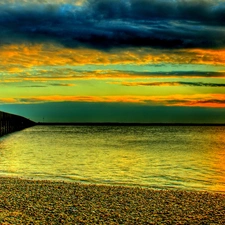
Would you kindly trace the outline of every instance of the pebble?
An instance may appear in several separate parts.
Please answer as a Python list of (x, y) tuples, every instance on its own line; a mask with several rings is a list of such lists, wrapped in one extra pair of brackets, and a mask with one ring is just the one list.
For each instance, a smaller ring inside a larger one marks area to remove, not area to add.
[(125, 224), (197, 224), (225, 224), (225, 194), (220, 193), (198, 192), (194, 192), (175, 190), (157, 190), (135, 187), (110, 186), (98, 185), (86, 185), (77, 183), (55, 182), (49, 181), (27, 180), (1, 177), (0, 180), (0, 224)]

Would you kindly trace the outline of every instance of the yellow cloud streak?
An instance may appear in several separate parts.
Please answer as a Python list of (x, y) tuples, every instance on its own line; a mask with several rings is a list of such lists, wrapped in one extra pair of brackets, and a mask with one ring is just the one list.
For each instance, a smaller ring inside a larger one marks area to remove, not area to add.
[(24, 71), (26, 68), (30, 68), (36, 66), (57, 66), (69, 65), (73, 66), (78, 65), (85, 65), (89, 64), (96, 65), (131, 64), (141, 65), (148, 64), (168, 63), (179, 64), (190, 64), (188, 63), (196, 64), (225, 65), (225, 50), (205, 50), (201, 49), (183, 50), (157, 50), (146, 48), (135, 49), (117, 50), (106, 52), (92, 49), (80, 48), (77, 49), (65, 48), (59, 46), (35, 44), (36, 45), (16, 45), (0, 46), (0, 59), (1, 63), (0, 67), (0, 71), (17, 72)]
[(194, 95), (181, 95), (159, 96), (131, 96), (127, 95), (123, 96), (59, 96), (61, 95), (45, 96), (32, 97), (26, 98), (27, 97), (15, 98), (0, 98), (0, 102), (5, 103), (22, 103), (27, 104), (31, 103), (52, 102), (79, 102), (112, 103), (131, 103), (149, 105), (154, 105), (177, 106), (200, 107), (225, 108), (225, 94), (196, 94)]
[[(51, 71), (43, 70), (38, 71), (38, 74), (34, 75), (31, 74), (33, 73), (28, 72), (24, 72), (15, 77), (12, 77), (8, 76), (1, 79), (6, 83), (14, 83), (24, 81), (40, 82), (59, 81), (68, 81), (79, 80), (98, 79), (96, 80), (112, 79), (116, 78), (117, 79), (130, 79), (128, 80), (135, 79), (149, 79), (150, 75), (135, 74), (131, 74), (124, 72), (120, 71), (106, 70), (84, 71), (75, 71), (71, 69), (65, 69), (59, 69)], [(160, 75), (154, 75), (155, 79), (157, 77), (164, 77), (166, 76)], [(112, 82), (110, 83), (115, 83), (116, 85), (116, 82)], [(172, 77), (174, 76), (170, 76), (170, 78)]]

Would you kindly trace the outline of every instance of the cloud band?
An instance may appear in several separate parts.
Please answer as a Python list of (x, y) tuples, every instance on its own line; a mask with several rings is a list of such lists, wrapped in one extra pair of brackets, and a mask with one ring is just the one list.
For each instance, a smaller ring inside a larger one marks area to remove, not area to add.
[(3, 4), (0, 9), (0, 44), (27, 42), (45, 42), (58, 43), (68, 47), (77, 47), (84, 46), (106, 50), (111, 48), (142, 47), (165, 48), (171, 49), (178, 48), (225, 48), (225, 32), (224, 28), (225, 22), (225, 2), (216, 0), (215, 1), (205, 0), (196, 1), (192, 0), (187, 1), (179, 0), (172, 1), (158, 0), (127, 0), (123, 1), (113, 0), (101, 0), (97, 1), (89, 0), (79, 5), (69, 4), (33, 4), (23, 5)]

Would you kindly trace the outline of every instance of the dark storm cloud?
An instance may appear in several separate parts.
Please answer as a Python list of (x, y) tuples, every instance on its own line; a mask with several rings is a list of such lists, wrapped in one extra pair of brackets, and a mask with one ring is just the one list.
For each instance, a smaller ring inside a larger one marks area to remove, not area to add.
[(201, 100), (197, 101), (197, 103), (204, 104), (208, 103), (207, 104), (209, 103), (210, 104), (225, 104), (225, 100), (221, 99), (211, 99), (209, 100)]
[[(200, 77), (207, 78), (223, 78), (225, 77), (225, 73), (223, 72), (219, 72), (197, 71), (181, 71), (163, 72), (153, 72), (131, 71), (124, 71), (122, 72), (130, 75), (133, 76), (154, 77), (195, 77), (193, 78), (197, 77), (202, 78)], [(118, 73), (122, 71), (116, 71)]]
[(50, 86), (54, 86), (67, 87), (76, 86), (73, 84), (59, 83), (49, 83), (46, 85), (28, 85), (18, 86), (20, 87), (35, 88), (44, 88)]
[(55, 86), (68, 87), (76, 86), (74, 84), (60, 83), (51, 83), (48, 85)]
[(186, 86), (203, 87), (225, 87), (225, 84), (221, 83), (213, 83), (195, 82), (123, 82), (122, 85), (127, 86)]
[(41, 85), (24, 85), (22, 86), (18, 86), (20, 87), (33, 88), (44, 88), (47, 86)]
[(73, 47), (84, 46), (103, 49), (109, 49), (115, 47), (119, 48), (132, 46), (135, 47), (176, 48), (216, 48), (225, 47), (225, 3), (222, 1), (199, 0), (201, 1), (188, 0), (126, 0), (122, 1), (116, 0), (90, 0), (80, 6), (67, 4), (61, 5), (41, 4), (31, 5), (2, 5), (0, 9), (0, 44), (5, 44), (15, 42), (56, 42), (68, 47)]

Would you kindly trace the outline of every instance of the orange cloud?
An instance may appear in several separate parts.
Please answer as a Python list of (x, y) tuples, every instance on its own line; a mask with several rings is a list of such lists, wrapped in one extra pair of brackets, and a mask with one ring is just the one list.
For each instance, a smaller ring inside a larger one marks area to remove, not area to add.
[(14, 98), (0, 98), (0, 103), (18, 103), (18, 99)]
[[(106, 70), (84, 71), (77, 71), (69, 68), (65, 68), (53, 69), (55, 68), (48, 70), (41, 70), (34, 73), (28, 72), (19, 73), (19, 71), (17, 75), (10, 76), (6, 76), (2, 77), (2, 81), (6, 83), (14, 83), (24, 81), (40, 82), (59, 81), (67, 81), (95, 79), (95, 80), (124, 79), (134, 80), (137, 79), (141, 79), (143, 80), (151, 78), (206, 78), (204, 77), (213, 78), (225, 78), (225, 72), (210, 72), (212, 73), (204, 72), (191, 72), (187, 73), (183, 72), (178, 73), (176, 72), (163, 73), (145, 72), (120, 71), (112, 70)], [(125, 86), (154, 86), (154, 82), (148, 83), (150, 82), (124, 82), (112, 81), (111, 84), (121, 84)], [(170, 82), (155, 82), (155, 86), (172, 86), (186, 85), (178, 82), (168, 83)]]
[(0, 102), (5, 103), (23, 103), (23, 104), (47, 102), (94, 102), (117, 103), (130, 103), (150, 105), (154, 105), (177, 106), (198, 107), (202, 107), (225, 108), (225, 94), (198, 94), (194, 95), (181, 95), (159, 96), (131, 96), (127, 95), (123, 96), (63, 96), (57, 95), (49, 96), (27, 97), (29, 98), (24, 97), (18, 98), (0, 98)]
[(220, 65), (224, 65), (225, 59), (225, 49), (213, 49), (215, 50), (209, 49), (192, 49), (187, 51), (187, 54), (193, 57), (193, 60), (190, 62), (196, 64), (205, 64)]
[(225, 65), (225, 50), (205, 50), (201, 49), (181, 50), (159, 50), (148, 48), (133, 49), (131, 48), (124, 50), (113, 50), (106, 52), (98, 50), (82, 48), (75, 49), (59, 47), (61, 46), (36, 44), (35, 45), (29, 44), (31, 45), (16, 45), (0, 46), (0, 59), (1, 63), (0, 67), (0, 71), (17, 71), (24, 70), (27, 68), (43, 66), (65, 66), (69, 65), (73, 66), (78, 65), (94, 65), (133, 64), (139, 65), (150, 64), (170, 63), (175, 64), (200, 64), (221, 65)]

